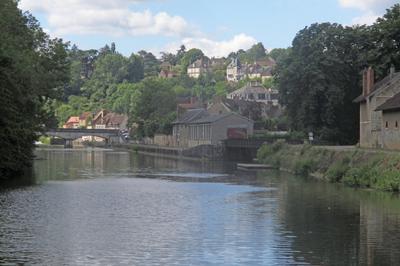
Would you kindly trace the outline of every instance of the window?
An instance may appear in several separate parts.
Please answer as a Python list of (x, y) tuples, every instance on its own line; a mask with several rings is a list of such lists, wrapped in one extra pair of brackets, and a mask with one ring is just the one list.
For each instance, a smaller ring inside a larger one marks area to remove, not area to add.
[(258, 99), (261, 100), (265, 100), (266, 98), (266, 97), (265, 93), (262, 93), (258, 94)]
[(249, 99), (254, 99), (254, 94), (253, 93), (249, 93), (248, 96)]
[(395, 122), (395, 127), (398, 128), (398, 121)]
[(389, 123), (390, 122), (386, 121), (385, 126), (385, 128), (388, 128), (389, 127)]

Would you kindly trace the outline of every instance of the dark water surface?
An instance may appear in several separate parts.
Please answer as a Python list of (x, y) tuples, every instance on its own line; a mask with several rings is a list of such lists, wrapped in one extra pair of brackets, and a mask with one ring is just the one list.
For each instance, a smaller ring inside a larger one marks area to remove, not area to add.
[(386, 193), (353, 190), (336, 185), (320, 183), (275, 172), (239, 172), (229, 163), (206, 163), (151, 157), (121, 151), (89, 150), (46, 150), (36, 151), (40, 160), (35, 161), (36, 178), (33, 184), (0, 189), (0, 265), (14, 265), (18, 263), (29, 265), (400, 265), (400, 201), (398, 196)]

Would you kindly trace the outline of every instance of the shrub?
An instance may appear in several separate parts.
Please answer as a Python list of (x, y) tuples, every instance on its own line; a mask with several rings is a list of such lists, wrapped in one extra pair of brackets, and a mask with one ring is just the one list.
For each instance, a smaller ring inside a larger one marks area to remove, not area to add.
[(284, 141), (279, 140), (271, 144), (266, 144), (261, 147), (258, 151), (257, 154), (257, 158), (262, 161), (274, 154), (275, 154), (284, 147), (285, 143)]
[(308, 176), (309, 174), (315, 170), (316, 166), (316, 162), (312, 159), (304, 159), (297, 161), (294, 168), (294, 171), (296, 175), (304, 176)]
[(396, 169), (389, 169), (382, 171), (377, 177), (375, 181), (374, 187), (381, 190), (388, 191), (393, 191), (398, 192), (400, 189), (400, 172)]
[(346, 157), (341, 160), (336, 162), (329, 167), (326, 173), (326, 176), (330, 182), (340, 182), (350, 168), (349, 164), (350, 162), (350, 158)]

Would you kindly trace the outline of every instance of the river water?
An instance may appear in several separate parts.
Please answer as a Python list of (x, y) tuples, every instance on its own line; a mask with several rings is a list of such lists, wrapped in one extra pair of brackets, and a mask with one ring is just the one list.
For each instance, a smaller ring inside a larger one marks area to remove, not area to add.
[(0, 190), (0, 265), (221, 265), (400, 265), (400, 200), (398, 195), (368, 191), (359, 191), (337, 185), (321, 183), (273, 171), (253, 172), (236, 171), (233, 164), (216, 162), (198, 162), (152, 157), (121, 151), (93, 149), (55, 150), (38, 150), (35, 165), (36, 178), (26, 185), (13, 185)]

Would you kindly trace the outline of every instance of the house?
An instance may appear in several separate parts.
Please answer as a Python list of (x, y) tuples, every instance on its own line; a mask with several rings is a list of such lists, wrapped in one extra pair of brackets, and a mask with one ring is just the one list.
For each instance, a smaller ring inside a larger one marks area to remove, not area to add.
[(266, 119), (277, 118), (282, 115), (282, 107), (279, 105), (274, 105), (271, 103), (249, 101), (238, 99), (230, 99), (219, 97), (217, 97), (210, 103), (207, 109), (208, 112), (214, 114), (224, 114), (233, 112), (248, 118), (254, 121), (258, 121), (262, 119)]
[(94, 117), (92, 121), (93, 128), (100, 129), (118, 129), (123, 130), (128, 128), (128, 116), (121, 114), (114, 113), (107, 110), (100, 110)]
[(396, 95), (389, 99), (383, 104), (379, 106), (375, 111), (382, 111), (382, 127), (381, 131), (382, 139), (382, 147), (388, 149), (393, 149), (400, 150), (400, 126), (399, 128), (400, 120), (400, 93), (397, 93)]
[(211, 67), (220, 68), (220, 67), (224, 67), (225, 63), (225, 58), (217, 58), (213, 57), (212, 59), (211, 57), (210, 63)]
[(372, 68), (369, 68), (363, 72), (363, 93), (353, 101), (360, 104), (360, 138), (359, 143), (361, 147), (370, 148), (377, 148), (398, 149), (400, 140), (398, 137), (396, 140), (398, 122), (400, 122), (400, 118), (397, 106), (400, 90), (400, 72), (396, 73), (394, 68), (391, 68), (389, 75), (379, 82), (375, 84), (374, 72)]
[(253, 134), (253, 129), (254, 123), (252, 120), (235, 113), (212, 114), (203, 109), (193, 109), (188, 111), (173, 123), (173, 136), (177, 145), (183, 147), (194, 147), (200, 145), (217, 145), (220, 141), (228, 138), (228, 136), (239, 136), (242, 138), (247, 138), (248, 136)]
[(233, 58), (231, 62), (227, 67), (226, 73), (226, 77), (227, 81), (233, 82), (237, 82), (244, 78), (245, 76), (245, 71), (244, 71), (240, 62), (238, 58)]
[(179, 76), (178, 73), (175, 72), (171, 70), (161, 70), (159, 74), (160, 79), (161, 78), (165, 78), (167, 79), (177, 77)]
[(63, 128), (72, 128), (76, 129), (79, 128), (80, 124), (79, 116), (71, 116), (63, 126)]
[(195, 62), (189, 65), (187, 69), (187, 73), (189, 77), (198, 79), (201, 75), (206, 74), (209, 70), (210, 65), (208, 60), (206, 58), (202, 58), (195, 61)]
[(262, 102), (268, 104), (272, 104), (276, 106), (280, 105), (279, 104), (278, 99), (278, 90), (269, 89), (265, 88), (260, 82), (252, 81), (241, 88), (227, 95), (227, 99), (242, 100), (256, 102)]
[(203, 118), (204, 117), (208, 115), (205, 109), (203, 108), (199, 108), (195, 109), (189, 109), (182, 113), (178, 112), (178, 118), (172, 123), (173, 127), (173, 137), (175, 138), (177, 146), (187, 147), (188, 145), (189, 131), (189, 123), (197, 119)]
[(237, 82), (243, 79), (261, 79), (263, 82), (268, 79), (272, 77), (272, 69), (276, 66), (276, 62), (271, 58), (267, 58), (263, 60), (258, 60), (251, 64), (241, 64), (238, 58), (234, 58), (231, 62), (227, 67), (226, 72), (226, 77), (227, 81), (233, 82)]
[(188, 141), (188, 147), (193, 147), (201, 145), (217, 145), (223, 140), (230, 138), (249, 138), (247, 137), (253, 134), (254, 122), (247, 118), (239, 115), (235, 113), (227, 113), (225, 114), (209, 114), (209, 115), (199, 119), (197, 119), (188, 123), (189, 128)]
[(159, 75), (160, 78), (173, 78), (178, 76), (178, 72), (177, 74), (174, 70), (173, 72), (173, 67), (170, 63), (166, 62), (163, 62), (160, 66), (161, 69)]
[(82, 128), (86, 128), (91, 127), (91, 123), (90, 122), (92, 121), (90, 121), (92, 117), (92, 113), (90, 112), (86, 112), (82, 113), (79, 117), (79, 127)]

